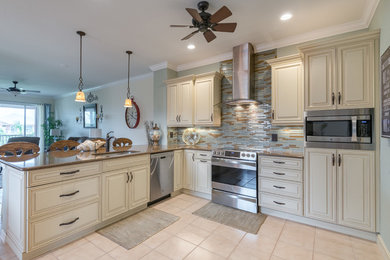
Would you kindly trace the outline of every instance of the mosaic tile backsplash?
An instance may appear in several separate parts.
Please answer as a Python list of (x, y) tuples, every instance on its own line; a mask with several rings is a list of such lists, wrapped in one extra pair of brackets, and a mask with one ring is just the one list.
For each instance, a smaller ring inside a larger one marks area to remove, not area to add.
[[(222, 103), (222, 123), (220, 127), (195, 127), (201, 136), (199, 144), (212, 147), (231, 147), (235, 149), (249, 148), (263, 151), (303, 152), (304, 138), (302, 126), (291, 126), (285, 127), (271, 125), (271, 66), (265, 61), (276, 57), (276, 50), (272, 50), (255, 54), (255, 84), (256, 100), (260, 100), (260, 104), (247, 106), (230, 106)], [(220, 72), (225, 76), (222, 81), (222, 97), (223, 103), (232, 99), (232, 60), (221, 62), (220, 67)], [(173, 137), (168, 139), (168, 144), (183, 144), (182, 137), (185, 128), (168, 128), (168, 133), (173, 132)], [(271, 138), (272, 134), (278, 134), (278, 141), (273, 142)]]

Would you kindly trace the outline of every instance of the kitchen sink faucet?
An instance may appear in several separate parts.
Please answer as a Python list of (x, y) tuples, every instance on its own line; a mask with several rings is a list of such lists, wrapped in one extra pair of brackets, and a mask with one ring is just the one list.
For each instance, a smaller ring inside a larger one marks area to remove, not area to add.
[(112, 136), (109, 135), (112, 133), (114, 133), (114, 131), (111, 131), (107, 133), (106, 136), (106, 152), (109, 152), (110, 148), (110, 140), (116, 137)]

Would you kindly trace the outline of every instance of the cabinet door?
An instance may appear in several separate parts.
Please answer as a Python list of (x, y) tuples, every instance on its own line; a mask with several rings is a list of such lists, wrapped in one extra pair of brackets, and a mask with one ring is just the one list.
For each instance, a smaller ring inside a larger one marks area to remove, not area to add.
[(305, 194), (304, 198), (305, 202), (305, 216), (329, 222), (336, 223), (336, 150), (332, 149), (319, 149), (305, 148), (305, 176), (304, 180)]
[(374, 107), (374, 88), (375, 84), (374, 79), (374, 41), (369, 41), (358, 44), (343, 46), (338, 48), (338, 83), (337, 104), (338, 108), (342, 108), (346, 109), (353, 108), (361, 108)]
[(284, 125), (299, 124), (303, 124), (303, 86), (302, 63), (294, 61), (287, 64), (278, 65), (272, 66), (272, 105), (273, 113), (272, 124), (280, 124)]
[(207, 160), (205, 160), (197, 159), (195, 163), (195, 191), (211, 194), (211, 161)]
[(195, 84), (195, 124), (200, 125), (213, 125), (213, 78), (204, 78), (196, 81)]
[(174, 191), (176, 191), (182, 189), (183, 185), (183, 166), (184, 162), (183, 155), (184, 154), (183, 150), (179, 151), (175, 151), (174, 154)]
[(130, 179), (129, 183), (130, 183), (129, 187), (130, 191), (129, 208), (131, 209), (145, 204), (149, 202), (150, 194), (150, 169), (149, 165), (141, 165), (143, 166), (138, 166), (130, 168)]
[(128, 169), (127, 168), (103, 173), (103, 198), (102, 196), (103, 203), (102, 216), (103, 220), (105, 220), (125, 212), (127, 211), (128, 199)]
[(305, 110), (313, 110), (336, 109), (336, 104), (335, 81), (336, 77), (335, 62), (335, 49), (326, 49), (324, 50), (318, 50), (305, 53)]
[(375, 178), (374, 155), (373, 151), (339, 150), (338, 151), (338, 209), (339, 223), (346, 226), (369, 231), (375, 231)]
[(179, 84), (178, 102), (179, 120), (179, 125), (190, 126), (193, 124), (193, 96), (194, 98), (193, 91), (193, 85), (192, 81), (188, 81)]
[(168, 85), (167, 88), (167, 125), (169, 126), (173, 126), (177, 125), (178, 121), (178, 106), (177, 102), (178, 98), (178, 86), (176, 85)]
[(187, 149), (184, 153), (185, 157), (184, 171), (183, 176), (183, 188), (191, 190), (194, 190), (194, 169), (195, 161), (194, 156), (195, 158), (195, 153), (192, 151), (187, 151)]

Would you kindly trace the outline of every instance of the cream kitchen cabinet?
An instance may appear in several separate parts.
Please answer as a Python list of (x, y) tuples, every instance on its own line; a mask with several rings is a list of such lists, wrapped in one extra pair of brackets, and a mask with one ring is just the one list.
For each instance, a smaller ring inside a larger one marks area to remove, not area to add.
[(199, 151), (195, 153), (195, 168), (194, 189), (195, 191), (204, 193), (209, 194), (211, 194), (212, 187), (211, 186), (211, 153), (209, 152), (199, 152)]
[(147, 165), (143, 165), (135, 166), (131, 167), (129, 172), (130, 178), (129, 182), (130, 186), (129, 210), (145, 204), (149, 203), (150, 193), (150, 168), (149, 164)]
[(178, 151), (174, 151), (174, 191), (177, 191), (183, 188), (183, 173), (184, 155), (184, 151), (182, 150), (176, 150)]
[(195, 85), (194, 90), (195, 95), (194, 102), (194, 125), (215, 126), (221, 126), (221, 86), (222, 74), (215, 72), (196, 75)]
[(188, 126), (193, 126), (193, 114), (194, 92), (194, 75), (193, 75), (183, 77), (169, 80), (166, 81), (167, 87), (167, 127)]
[(279, 125), (302, 125), (304, 120), (303, 111), (303, 64), (300, 55), (293, 55), (266, 61), (272, 66), (272, 124)]
[(183, 183), (183, 188), (191, 190), (194, 190), (194, 184), (195, 164), (195, 151), (189, 150), (185, 150), (184, 153), (184, 164)]
[(375, 31), (357, 35), (340, 40), (330, 41), (324, 41), (319, 43), (303, 45), (299, 47), (304, 56), (304, 75), (305, 103), (305, 110), (349, 109), (350, 108), (369, 108), (374, 107), (374, 94), (376, 82), (375, 76), (376, 70), (376, 63), (378, 60), (378, 46), (379, 32)]
[(375, 155), (375, 151), (345, 150), (327, 149), (307, 148), (305, 151), (305, 216), (358, 229), (369, 231), (375, 231)]

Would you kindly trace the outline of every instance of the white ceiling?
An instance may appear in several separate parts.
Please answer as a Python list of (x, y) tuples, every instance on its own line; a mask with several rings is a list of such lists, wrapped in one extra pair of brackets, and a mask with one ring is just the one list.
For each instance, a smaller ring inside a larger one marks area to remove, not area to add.
[[(151, 72), (149, 66), (166, 61), (180, 68), (187, 68), (196, 62), (229, 52), (233, 46), (246, 42), (250, 42), (264, 48), (292, 43), (316, 37), (360, 29), (367, 27), (379, 0), (210, 0), (209, 12), (213, 13), (223, 5), (227, 6), (234, 14), (223, 22), (238, 22), (235, 33), (216, 33), (218, 38), (210, 43), (206, 42), (200, 33), (187, 41), (179, 41), (194, 29), (180, 28), (170, 28), (169, 24), (190, 24), (191, 18), (185, 10), (186, 7), (196, 8), (197, 0), (79, 0), (17, 0), (0, 0), (0, 87), (10, 87), (12, 79), (20, 81), (19, 88), (42, 90), (42, 95), (56, 96), (75, 91), (78, 83), (78, 57), (79, 39), (75, 32), (80, 29), (88, 33), (84, 40), (84, 77), (86, 88), (93, 87), (127, 78), (127, 57), (124, 50), (132, 50), (131, 77)], [(293, 13), (293, 19), (283, 23), (278, 17), (287, 11)], [(191, 51), (186, 48), (188, 43), (196, 44), (196, 49)]]

